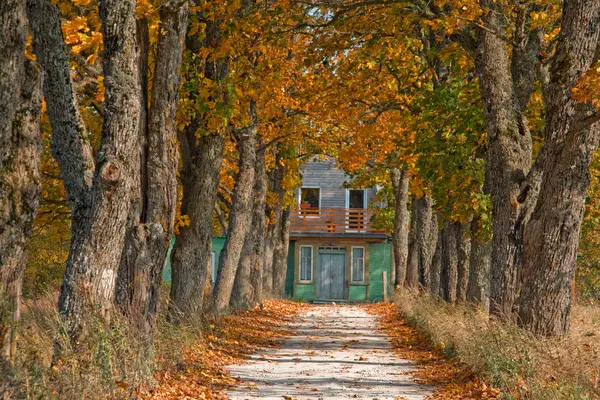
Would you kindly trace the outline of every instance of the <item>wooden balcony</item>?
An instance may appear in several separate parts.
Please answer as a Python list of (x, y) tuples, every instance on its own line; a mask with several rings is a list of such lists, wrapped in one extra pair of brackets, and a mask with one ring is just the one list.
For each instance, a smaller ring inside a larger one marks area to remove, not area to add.
[(365, 209), (337, 209), (303, 208), (290, 211), (290, 236), (295, 237), (362, 237), (387, 238), (386, 232), (376, 228), (372, 224), (371, 219), (374, 213)]

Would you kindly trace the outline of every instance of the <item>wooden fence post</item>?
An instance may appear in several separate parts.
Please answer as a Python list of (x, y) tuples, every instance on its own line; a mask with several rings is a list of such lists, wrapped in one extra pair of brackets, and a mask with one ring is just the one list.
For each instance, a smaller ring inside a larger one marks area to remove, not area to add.
[(383, 271), (382, 273), (383, 287), (383, 298), (386, 303), (388, 301), (387, 286), (387, 271)]

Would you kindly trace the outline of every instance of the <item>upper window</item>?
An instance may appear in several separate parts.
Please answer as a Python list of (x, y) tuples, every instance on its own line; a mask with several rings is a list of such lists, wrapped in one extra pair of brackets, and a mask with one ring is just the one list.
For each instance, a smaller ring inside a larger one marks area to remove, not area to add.
[(312, 281), (312, 268), (313, 250), (313, 246), (300, 246), (300, 266), (299, 281)]
[(300, 202), (301, 208), (311, 208), (316, 209), (320, 208), (320, 188), (301, 188), (300, 198)]
[(300, 200), (299, 198), (300, 209), (303, 214), (318, 214), (320, 207), (320, 188), (301, 188), (300, 193)]
[(352, 247), (352, 282), (357, 283), (364, 283), (365, 268), (364, 263), (365, 255), (365, 251), (364, 247)]

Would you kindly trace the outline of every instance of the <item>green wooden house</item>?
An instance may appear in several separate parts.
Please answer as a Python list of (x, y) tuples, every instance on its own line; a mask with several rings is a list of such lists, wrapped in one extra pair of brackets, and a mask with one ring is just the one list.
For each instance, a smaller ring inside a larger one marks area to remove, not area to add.
[(333, 158), (319, 159), (314, 158), (301, 167), (302, 185), (297, 192), (298, 208), (290, 212), (290, 245), (288, 263), (287, 285), (288, 293), (294, 298), (310, 301), (361, 302), (383, 300), (383, 272), (387, 275), (388, 288), (386, 292), (391, 293), (392, 271), (392, 249), (387, 234), (373, 227), (371, 221), (372, 212), (366, 208), (371, 204), (378, 188), (357, 189), (348, 187), (348, 178), (344, 171), (336, 167), (336, 162)]
[[(348, 178), (343, 171), (337, 168), (334, 159), (313, 159), (301, 167), (302, 185), (297, 191), (298, 208), (290, 211), (290, 240), (286, 280), (286, 292), (289, 297), (300, 300), (322, 302), (368, 302), (384, 300), (383, 277), (385, 271), (387, 277), (388, 287), (387, 292), (391, 294), (391, 287), (393, 268), (391, 244), (386, 233), (374, 228), (371, 223), (372, 212), (367, 207), (377, 192), (377, 188), (355, 189), (346, 187)], [(213, 283), (216, 276), (220, 252), (224, 246), (225, 238), (215, 237), (212, 244)], [(164, 272), (164, 280), (170, 283), (170, 263)]]

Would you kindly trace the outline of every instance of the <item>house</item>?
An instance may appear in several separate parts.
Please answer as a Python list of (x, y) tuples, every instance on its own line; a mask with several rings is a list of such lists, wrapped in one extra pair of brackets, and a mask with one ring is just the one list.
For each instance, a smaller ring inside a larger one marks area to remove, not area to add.
[[(365, 302), (383, 300), (383, 271), (387, 274), (388, 288), (387, 292), (391, 294), (392, 270), (392, 249), (386, 233), (375, 228), (371, 222), (372, 212), (366, 209), (377, 192), (376, 188), (360, 189), (346, 188), (349, 178), (342, 169), (337, 168), (335, 159), (328, 157), (324, 159), (313, 158), (301, 167), (302, 183), (297, 192), (298, 207), (290, 211), (290, 239), (286, 280), (286, 294), (295, 299), (307, 301)], [(220, 253), (224, 245), (225, 238), (215, 236), (212, 243), (212, 278), (214, 283)], [(166, 282), (170, 282), (170, 263), (167, 263), (163, 277)]]
[(290, 211), (290, 244), (288, 260), (287, 291), (294, 298), (309, 301), (377, 301), (383, 299), (383, 272), (387, 273), (388, 286), (392, 276), (392, 252), (387, 233), (376, 229), (371, 222), (372, 213), (367, 207), (377, 192), (376, 188), (358, 189), (346, 188), (349, 179), (342, 169), (337, 168), (335, 159), (328, 157), (324, 159), (313, 158), (301, 167), (302, 183), (297, 192), (298, 208)]

